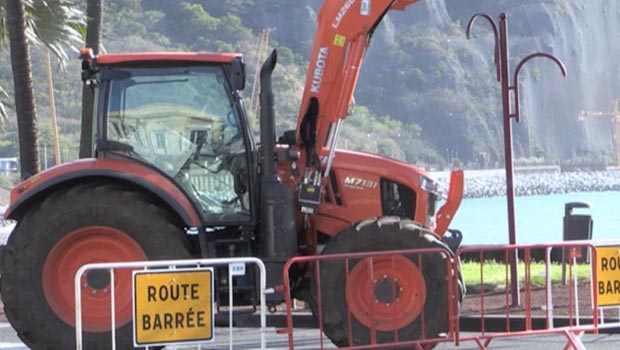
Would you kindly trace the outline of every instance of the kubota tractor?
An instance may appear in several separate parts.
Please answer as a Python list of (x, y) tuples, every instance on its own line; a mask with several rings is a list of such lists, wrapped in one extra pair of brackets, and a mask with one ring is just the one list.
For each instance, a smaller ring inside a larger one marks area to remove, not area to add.
[[(401, 10), (417, 0), (325, 1), (318, 15), (318, 27), (296, 130), (286, 133), (276, 141), (271, 80), (277, 57), (274, 50), (261, 69), (260, 145), (256, 145), (240, 95), (246, 76), (241, 54), (171, 53), (109, 54), (94, 56), (87, 49), (82, 52), (82, 77), (95, 102), (83, 108), (93, 115), (92, 157), (57, 166), (28, 178), (13, 189), (6, 217), (18, 221), (2, 254), (1, 290), (6, 316), (25, 344), (34, 349), (69, 349), (74, 347), (74, 300), (73, 279), (78, 268), (88, 263), (207, 257), (257, 256), (267, 264), (269, 286), (282, 284), (282, 264), (292, 256), (416, 248), (447, 247), (442, 237), (458, 207), (462, 196), (462, 171), (453, 172), (447, 202), (437, 211), (436, 185), (423, 171), (404, 163), (378, 156), (335, 149), (341, 123), (348, 114), (362, 59), (376, 25), (390, 9)], [(323, 317), (324, 332), (338, 345), (363, 344), (374, 320), (363, 315), (378, 314), (392, 301), (400, 321), (387, 320), (378, 329), (377, 342), (392, 341), (396, 332), (401, 341), (435, 336), (448, 328), (447, 304), (435, 301), (448, 299), (445, 256), (427, 256), (421, 269), (418, 260), (404, 258), (397, 268), (402, 280), (391, 279), (391, 289), (406, 284), (398, 299), (368, 304), (364, 295), (378, 292), (360, 288), (368, 278), (362, 267), (348, 272), (341, 266), (321, 265), (322, 291), (311, 287), (316, 274), (296, 270), (294, 296), (308, 301), (315, 311), (319, 292), (330, 317)], [(82, 280), (85, 349), (110, 349), (110, 277), (107, 271), (90, 271)], [(115, 274), (117, 349), (132, 348), (131, 274)], [(251, 273), (234, 286), (234, 305), (256, 305), (258, 292)], [(352, 340), (346, 330), (347, 310), (355, 310)], [(272, 304), (283, 300), (282, 293), (269, 296)], [(395, 273), (393, 269), (377, 266), (387, 277)], [(225, 290), (227, 280), (219, 278), (215, 287)], [(360, 290), (359, 294), (345, 295), (346, 288)], [(217, 294), (219, 301), (227, 300), (227, 294)], [(344, 273), (357, 274), (345, 282)]]

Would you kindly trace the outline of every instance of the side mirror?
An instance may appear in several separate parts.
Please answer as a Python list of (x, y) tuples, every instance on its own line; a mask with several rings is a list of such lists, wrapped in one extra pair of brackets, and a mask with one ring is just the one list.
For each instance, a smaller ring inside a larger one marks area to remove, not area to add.
[(245, 67), (245, 63), (242, 58), (237, 58), (232, 61), (231, 66), (231, 82), (233, 89), (238, 90), (243, 90), (245, 87), (246, 78)]

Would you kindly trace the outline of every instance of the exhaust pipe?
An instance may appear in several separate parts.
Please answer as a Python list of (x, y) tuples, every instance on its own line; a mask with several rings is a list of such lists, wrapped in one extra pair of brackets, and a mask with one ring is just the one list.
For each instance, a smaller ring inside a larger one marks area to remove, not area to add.
[(275, 138), (275, 123), (274, 98), (272, 88), (272, 74), (275, 68), (277, 61), (277, 51), (274, 49), (262, 66), (260, 73), (260, 132), (261, 154), (261, 169), (263, 177), (276, 177), (276, 166), (275, 157), (276, 151)]
[(274, 49), (263, 65), (260, 72), (260, 153), (261, 157), (260, 196), (260, 238), (261, 254), (266, 263), (280, 263), (297, 254), (297, 234), (295, 224), (295, 205), (293, 193), (290, 189), (278, 181), (276, 169), (276, 142), (274, 100), (272, 88), (272, 74), (277, 62), (277, 53)]

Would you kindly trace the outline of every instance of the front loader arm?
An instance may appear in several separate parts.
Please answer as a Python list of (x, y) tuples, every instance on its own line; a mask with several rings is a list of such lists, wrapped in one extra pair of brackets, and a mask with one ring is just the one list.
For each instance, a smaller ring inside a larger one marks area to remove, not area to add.
[(451, 172), (449, 189), (447, 198), (445, 204), (438, 210), (436, 218), (437, 224), (434, 232), (440, 236), (443, 236), (457, 211), (462, 201), (464, 185), (464, 172), (460, 168)]
[(346, 117), (354, 92), (365, 52), (373, 32), (389, 9), (401, 10), (420, 0), (326, 0), (320, 8), (317, 19), (318, 25), (312, 52), (297, 126), (298, 142), (306, 151), (306, 160), (313, 161), (313, 153), (317, 156), (325, 155), (331, 145), (331, 133), (335, 131), (335, 124)]

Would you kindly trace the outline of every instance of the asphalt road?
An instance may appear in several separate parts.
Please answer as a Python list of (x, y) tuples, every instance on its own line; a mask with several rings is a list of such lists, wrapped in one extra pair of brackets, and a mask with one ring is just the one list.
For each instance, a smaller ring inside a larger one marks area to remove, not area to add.
[[(494, 339), (489, 345), (488, 349), (515, 350), (556, 350), (562, 350), (566, 344), (566, 338), (561, 335), (552, 335), (548, 336), (531, 336), (527, 337)], [(597, 335), (587, 334), (582, 337), (582, 342), (587, 350), (617, 350), (620, 346), (620, 334), (601, 334)], [(259, 333), (257, 329), (235, 328), (233, 332), (234, 345), (232, 349), (240, 349), (247, 350), (260, 348)], [(0, 350), (23, 350), (28, 349), (19, 340), (10, 325), (5, 322), (0, 322)], [(295, 330), (296, 349), (303, 350), (319, 350), (318, 330), (314, 329)], [(215, 328), (215, 342), (202, 344), (201, 349), (218, 350), (229, 349), (228, 328)], [(286, 335), (277, 334), (275, 328), (269, 328), (266, 334), (268, 349), (273, 350), (288, 350), (288, 339)], [(474, 341), (462, 342), (458, 348), (454, 343), (444, 343), (437, 346), (436, 350), (471, 350), (480, 349)], [(329, 342), (325, 339), (325, 349), (336, 349)], [(177, 349), (197, 349), (196, 346), (177, 347)], [(474, 336), (476, 333), (463, 333), (462, 336)], [(175, 349), (169, 347), (165, 349)]]

